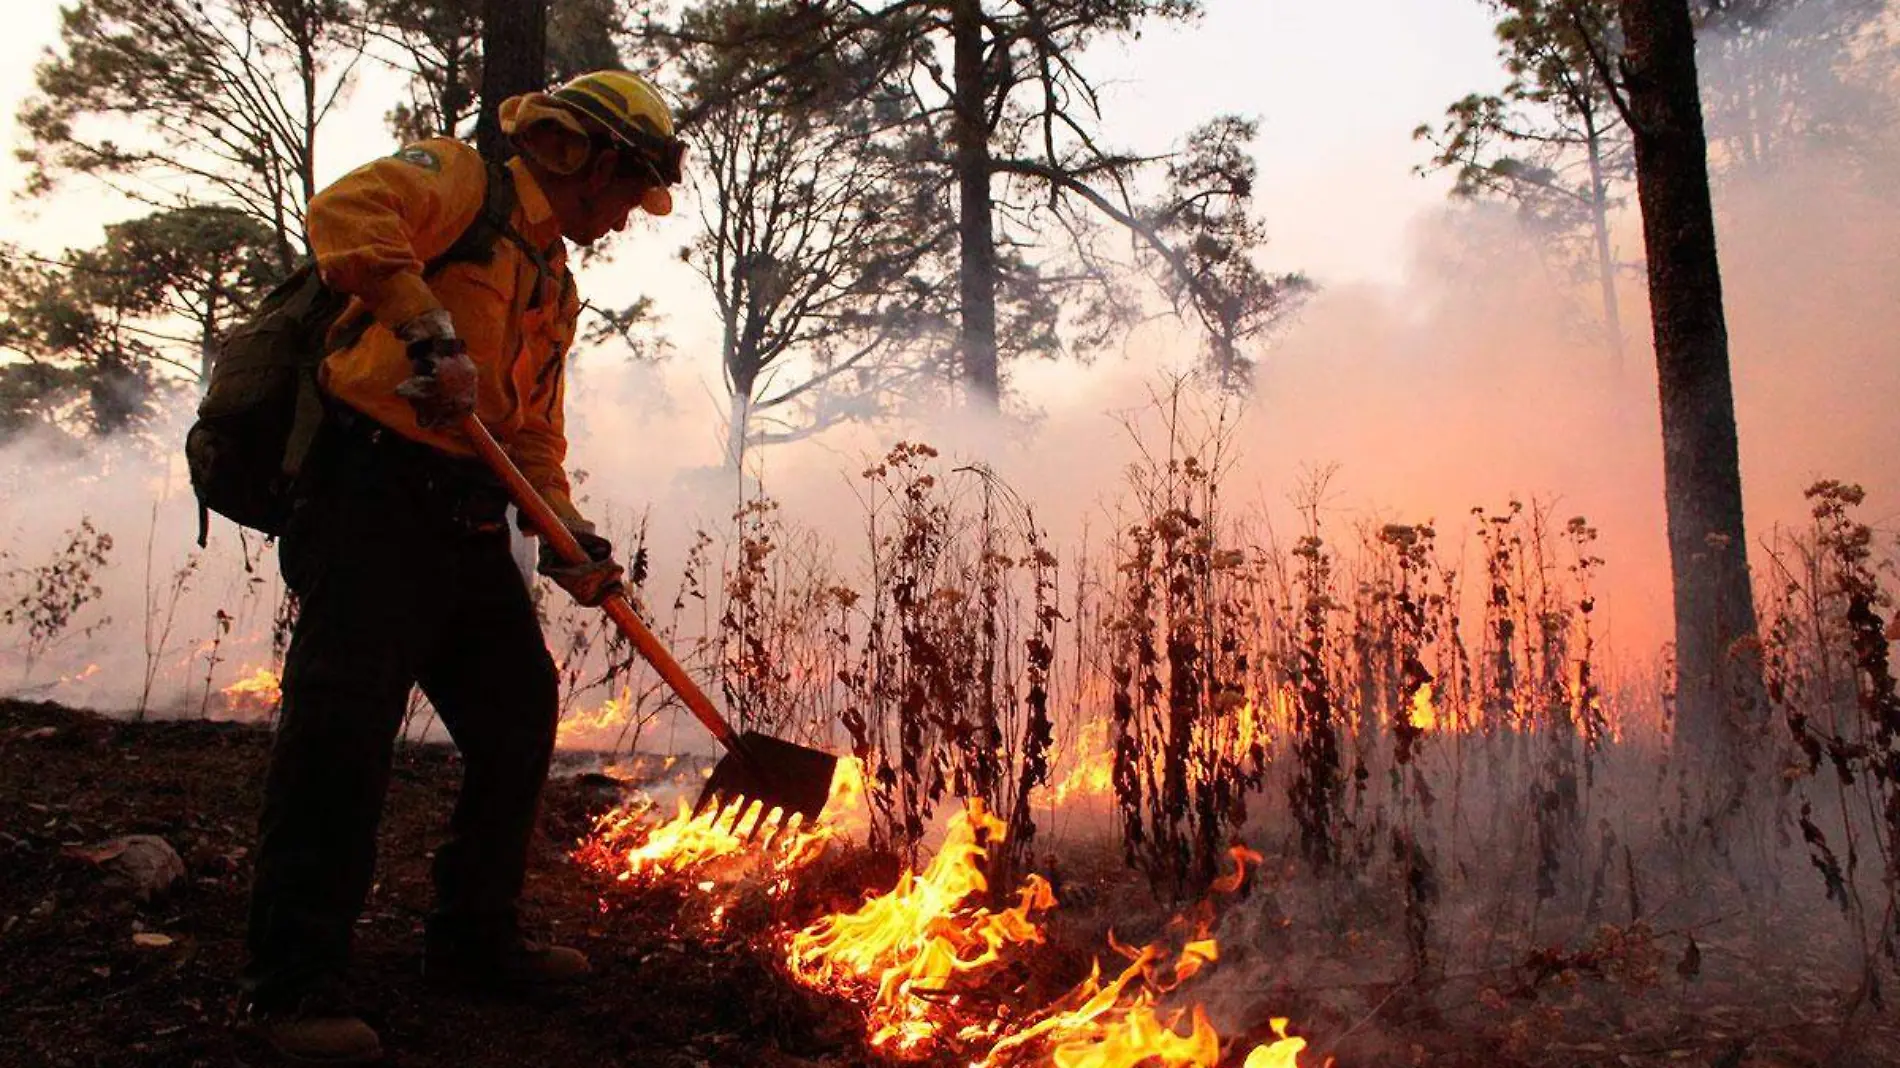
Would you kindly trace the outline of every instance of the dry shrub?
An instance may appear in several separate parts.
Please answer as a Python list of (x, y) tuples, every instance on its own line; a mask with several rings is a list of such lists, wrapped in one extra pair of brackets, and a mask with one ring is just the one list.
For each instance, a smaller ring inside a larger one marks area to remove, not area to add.
[[(1005, 870), (1018, 863), (1035, 835), (1030, 795), (1047, 778), (1052, 729), (1049, 713), (1057, 613), (1057, 560), (1046, 548), (1032, 512), (995, 475), (976, 467), (944, 472), (936, 451), (926, 444), (901, 443), (864, 472), (867, 487), (867, 593), (845, 606), (855, 616), (837, 631), (857, 639), (854, 661), (839, 676), (848, 686), (853, 704), (841, 718), (855, 750), (869, 768), (874, 837), (912, 853), (945, 794), (982, 800), (1008, 824), (1005, 845), (991, 853), (994, 865)], [(995, 885), (1014, 885), (1004, 872), (992, 872)]]
[[(1126, 858), (1173, 899), (1199, 895), (1212, 880), (1229, 843), (1247, 817), (1247, 796), (1264, 781), (1267, 740), (1247, 690), (1254, 651), (1245, 638), (1262, 586), (1222, 509), (1219, 489), (1232, 433), (1221, 412), (1191, 411), (1179, 386), (1156, 402), (1163, 441), (1154, 449), (1135, 431), (1142, 459), (1129, 471), (1127, 517), (1114, 547), (1115, 570), (1102, 642), (1112, 657), (1114, 785)], [(1334, 801), (1337, 758), (1334, 742), (1300, 750), (1318, 775), (1308, 791), (1321, 824)], [(1324, 719), (1302, 721), (1301, 739), (1331, 738)]]
[[(1196, 897), (1237, 837), (1277, 858), (1258, 878), (1275, 901), (1305, 900), (1286, 914), (1335, 934), (1389, 936), (1408, 976), (1433, 981), (1463, 966), (1523, 967), (1538, 946), (1589, 946), (1607, 918), (1675, 940), (1709, 918), (1719, 881), (1780, 889), (1778, 863), (1809, 856), (1870, 947), (1892, 953), (1900, 722), (1884, 635), (1889, 602), (1869, 531), (1849, 517), (1859, 491), (1831, 483), (1816, 488), (1816, 528), (1777, 556), (1780, 584), (1764, 645), (1772, 693), (1791, 732), (1776, 780), (1783, 799), (1717, 835), (1688, 801), (1698, 786), (1675, 748), (1659, 670), (1607, 661), (1599, 640), (1597, 531), (1536, 501), (1474, 511), (1455, 533), (1429, 517), (1343, 523), (1326, 509), (1323, 475), (1299, 499), (1297, 536), (1282, 541), (1262, 511), (1234, 507), (1221, 482), (1232, 461), (1232, 423), (1177, 390), (1132, 428), (1139, 447), (1106, 549), (1060, 569), (1029, 505), (982, 468), (950, 466), (929, 445), (901, 443), (863, 471), (864, 541), (860, 551), (836, 552), (760, 494), (737, 510), (729, 536), (703, 534), (679, 588), (669, 632), (743, 725), (853, 751), (866, 762), (874, 844), (911, 854), (953, 798), (979, 798), (1010, 821), (999, 867), (1019, 867), (1049, 847), (1052, 763), (1070, 771), (1102, 727), (1122, 855), (1164, 899)], [(1792, 848), (1764, 869), (1695, 846), (1744, 838), (1753, 819)], [(1867, 895), (1884, 883), (1885, 909)]]
[(1780, 773), (1784, 841), (1789, 821), (1796, 827), (1829, 899), (1837, 904), (1862, 948), (1862, 997), (1881, 1003), (1878, 959), (1900, 963), (1900, 697), (1890, 659), (1894, 598), (1880, 578), (1892, 572), (1893, 560), (1880, 558), (1872, 529), (1855, 516), (1865, 496), (1860, 486), (1825, 479), (1807, 489), (1814, 523), (1803, 533), (1781, 532), (1769, 554), (1777, 582), (1764, 611), (1764, 663), (1768, 696), (1788, 728), (1792, 747)]
[[(113, 543), (111, 534), (98, 531), (87, 516), (75, 528), (66, 532), (64, 545), (56, 549), (46, 562), (30, 567), (9, 567), (5, 573), (9, 588), (0, 610), (0, 623), (18, 629), (27, 673), (38, 659), (79, 620), (86, 608), (104, 594), (98, 578), (108, 563)], [(81, 629), (87, 635), (110, 621), (102, 618)]]

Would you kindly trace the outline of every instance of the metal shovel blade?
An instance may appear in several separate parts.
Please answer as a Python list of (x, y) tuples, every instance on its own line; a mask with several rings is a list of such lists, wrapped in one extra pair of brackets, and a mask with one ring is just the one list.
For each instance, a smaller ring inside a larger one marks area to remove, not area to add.
[(805, 826), (815, 824), (828, 798), (837, 760), (835, 755), (747, 730), (714, 768), (693, 810), (696, 816), (712, 807), (722, 812), (737, 804), (744, 810), (756, 802), (762, 805), (754, 830), (776, 809), (781, 811), (780, 821), (789, 821), (794, 814), (802, 815)]
[[(736, 737), (727, 721), (641, 618), (624, 592), (613, 592), (599, 606), (697, 718), (729, 750), (711, 775), (694, 811), (695, 818), (715, 802), (722, 818), (730, 807), (736, 834), (742, 821), (749, 824), (748, 836), (755, 836), (770, 823), (779, 834), (797, 815), (805, 827), (816, 822), (827, 799), (837, 759), (829, 754), (750, 731)], [(569, 529), (475, 415), (469, 413), (460, 424), (463, 435), (483, 461), (507, 487), (511, 497), (561, 559), (571, 565), (587, 564), (590, 559)]]

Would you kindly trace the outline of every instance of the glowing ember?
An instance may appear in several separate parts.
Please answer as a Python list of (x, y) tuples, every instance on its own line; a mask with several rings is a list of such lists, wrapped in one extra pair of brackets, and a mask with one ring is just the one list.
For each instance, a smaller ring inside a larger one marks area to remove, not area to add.
[(259, 667), (249, 674), (219, 691), (225, 699), (227, 707), (233, 711), (257, 714), (266, 714), (274, 710), (281, 701), (280, 677), (267, 667)]
[(991, 1034), (1001, 1025), (996, 1020), (959, 1022), (959, 998), (952, 989), (999, 962), (1005, 946), (1041, 942), (1044, 937), (1034, 915), (1055, 906), (1052, 888), (1039, 876), (1030, 876), (1018, 892), (1018, 905), (997, 913), (965, 902), (988, 889), (981, 867), (988, 851), (978, 840), (1000, 841), (1006, 826), (975, 800), (951, 822), (945, 842), (921, 876), (907, 869), (890, 892), (870, 898), (854, 912), (827, 916), (791, 937), (787, 957), (792, 976), (808, 986), (851, 996), (870, 996), (869, 1024), (873, 1045), (902, 1053), (915, 1052), (952, 1027), (965, 1040)]

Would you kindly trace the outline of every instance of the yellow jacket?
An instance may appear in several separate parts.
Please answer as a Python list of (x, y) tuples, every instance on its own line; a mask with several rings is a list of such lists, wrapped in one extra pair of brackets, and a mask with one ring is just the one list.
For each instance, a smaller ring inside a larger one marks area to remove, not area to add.
[(563, 466), (567, 446), (563, 424), (564, 360), (574, 337), (579, 304), (557, 222), (545, 194), (518, 158), (510, 164), (519, 201), (512, 221), (517, 233), (542, 252), (550, 271), (537, 282), (537, 266), (513, 241), (498, 238), (489, 264), (454, 263), (424, 281), (424, 263), (446, 251), (480, 212), (487, 184), (485, 163), (475, 149), (457, 140), (438, 138), (408, 146), (394, 156), (368, 163), (317, 194), (309, 204), (307, 224), (312, 251), (325, 284), (354, 298), (338, 323), (347, 323), (366, 308), (375, 321), (356, 343), (331, 354), (322, 365), (321, 381), (329, 395), (406, 437), (456, 455), (474, 455), (458, 433), (419, 428), (412, 406), (394, 390), (413, 371), (394, 329), (420, 314), (446, 308), (478, 371), (477, 414), (562, 518), (579, 521)]

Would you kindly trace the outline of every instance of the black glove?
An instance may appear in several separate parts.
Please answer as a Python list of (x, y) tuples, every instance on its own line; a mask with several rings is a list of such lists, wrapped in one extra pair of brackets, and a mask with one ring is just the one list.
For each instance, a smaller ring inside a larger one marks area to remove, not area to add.
[(570, 527), (571, 532), (590, 559), (587, 564), (567, 565), (554, 550), (548, 539), (543, 538), (540, 545), (538, 571), (553, 580), (571, 595), (578, 604), (596, 608), (615, 592), (624, 592), (624, 569), (614, 561), (611, 542), (589, 530)]
[(407, 352), (416, 373), (397, 386), (396, 393), (410, 401), (417, 413), (418, 425), (425, 429), (453, 426), (476, 410), (478, 370), (467, 354), (465, 341), (450, 337), (425, 337), (409, 342)]

